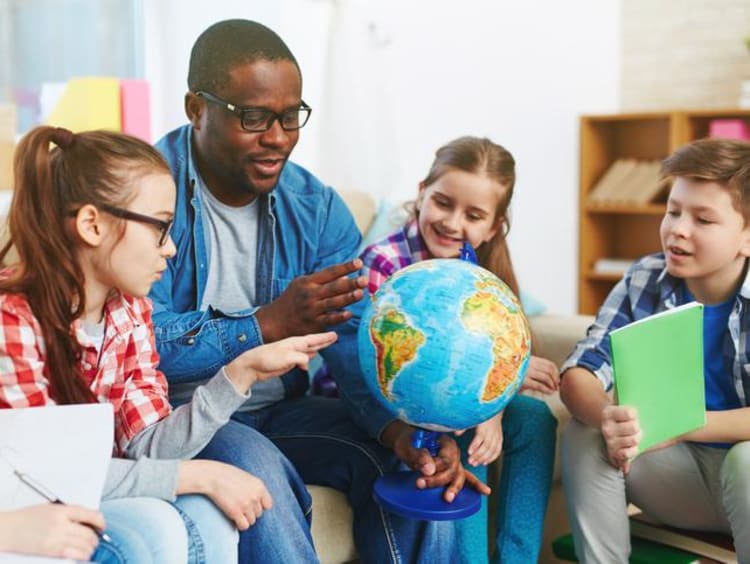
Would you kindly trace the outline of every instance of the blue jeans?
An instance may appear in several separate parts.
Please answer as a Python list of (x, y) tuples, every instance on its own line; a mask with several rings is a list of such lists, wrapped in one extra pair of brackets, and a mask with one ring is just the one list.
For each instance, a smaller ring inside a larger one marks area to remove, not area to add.
[(92, 557), (92, 561), (109, 564), (135, 563), (139, 564), (178, 563), (186, 562), (188, 557), (188, 541), (186, 529), (180, 514), (170, 503), (154, 498), (135, 497), (108, 500), (101, 503), (101, 509), (106, 521), (106, 533), (112, 538), (111, 542), (101, 541)]
[(181, 515), (188, 533), (189, 546), (187, 563), (192, 564), (232, 564), (238, 561), (238, 532), (234, 525), (210, 499), (202, 495), (191, 495), (178, 496), (174, 504)]
[(140, 497), (113, 499), (102, 502), (101, 508), (107, 525), (107, 534), (112, 538), (111, 542), (100, 541), (92, 561), (108, 564), (146, 564), (153, 563), (223, 564), (237, 562), (237, 531), (224, 515), (208, 498), (198, 495), (179, 496), (174, 505), (155, 498)]
[(455, 527), (453, 522), (427, 522), (404, 518), (384, 512), (372, 499), (373, 481), (385, 472), (397, 469), (400, 463), (393, 453), (373, 440), (353, 422), (340, 400), (320, 397), (303, 397), (283, 401), (252, 413), (238, 413), (219, 431), (198, 457), (224, 461), (244, 469), (262, 479), (272, 496), (274, 505), (249, 529), (240, 534), (240, 562), (317, 562), (310, 531), (311, 500), (304, 483), (332, 487), (346, 494), (355, 517), (353, 534), (360, 560), (364, 563), (411, 562), (435, 563), (452, 561), (455, 548)]
[[(524, 395), (518, 395), (506, 406), (502, 421), (503, 439), (502, 469), (498, 486), (489, 484), (497, 493), (495, 550), (492, 561), (506, 564), (524, 564), (538, 561), (542, 540), (544, 521), (551, 485), (555, 451), (557, 421), (544, 402)], [(483, 500), (482, 511), (457, 523), (459, 554), (458, 562), (470, 564), (487, 562), (487, 500)], [(466, 451), (474, 435), (473, 429), (457, 439), (462, 448), (464, 465), (482, 480), (487, 480), (487, 470), (485, 466), (473, 467), (467, 465)]]

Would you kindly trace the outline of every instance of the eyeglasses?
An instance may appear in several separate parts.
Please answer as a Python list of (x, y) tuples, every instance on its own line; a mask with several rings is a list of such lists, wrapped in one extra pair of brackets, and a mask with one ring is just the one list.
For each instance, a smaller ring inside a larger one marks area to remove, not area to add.
[(239, 117), (241, 122), (241, 127), (247, 132), (263, 132), (269, 130), (275, 121), (278, 121), (283, 130), (288, 131), (298, 130), (306, 124), (313, 109), (301, 100), (300, 107), (290, 109), (277, 113), (265, 108), (239, 107), (224, 100), (206, 91), (197, 91), (195, 94), (211, 102), (221, 106)]
[(125, 209), (107, 205), (101, 205), (100, 208), (104, 211), (114, 216), (129, 220), (151, 225), (158, 227), (160, 233), (157, 246), (161, 247), (165, 245), (169, 237), (174, 220), (163, 220), (133, 212)]

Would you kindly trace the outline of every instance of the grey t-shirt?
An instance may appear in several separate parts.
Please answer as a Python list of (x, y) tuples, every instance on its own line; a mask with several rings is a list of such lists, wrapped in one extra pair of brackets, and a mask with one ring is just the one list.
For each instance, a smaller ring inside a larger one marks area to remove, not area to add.
[[(255, 268), (257, 257), (258, 225), (258, 199), (244, 206), (233, 207), (220, 202), (200, 181), (199, 186), (202, 205), (203, 229), (209, 264), (206, 288), (200, 306), (201, 311), (207, 310), (209, 306), (220, 311), (230, 313), (252, 308), (255, 304)], [(283, 384), (277, 377), (267, 381), (256, 383), (252, 388), (252, 396), (239, 410), (246, 411), (255, 410), (280, 401), (285, 395)], [(189, 400), (197, 383), (170, 384), (170, 395), (175, 402), (180, 403)]]

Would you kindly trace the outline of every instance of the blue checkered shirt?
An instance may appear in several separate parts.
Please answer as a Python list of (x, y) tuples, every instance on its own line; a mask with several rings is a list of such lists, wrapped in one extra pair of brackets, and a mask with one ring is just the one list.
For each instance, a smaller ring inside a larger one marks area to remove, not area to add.
[[(609, 333), (613, 330), (635, 321), (674, 307), (687, 301), (685, 294), (686, 290), (683, 280), (672, 276), (667, 272), (665, 259), (662, 253), (645, 256), (632, 265), (610, 293), (598, 313), (594, 324), (589, 327), (586, 337), (578, 342), (573, 352), (561, 367), (561, 373), (570, 367), (580, 366), (593, 372), (607, 392), (611, 389), (613, 382)], [(750, 395), (750, 318), (748, 312), (750, 301), (750, 272), (748, 272), (738, 293), (728, 320), (728, 325), (723, 338), (722, 355), (727, 369), (731, 370), (735, 389), (742, 405), (747, 406)]]

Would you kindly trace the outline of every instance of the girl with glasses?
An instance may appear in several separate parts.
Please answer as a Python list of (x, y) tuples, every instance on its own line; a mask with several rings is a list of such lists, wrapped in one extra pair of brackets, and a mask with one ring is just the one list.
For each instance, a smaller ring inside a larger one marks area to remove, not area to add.
[[(253, 383), (283, 374), (295, 366), (306, 367), (310, 356), (336, 339), (334, 332), (287, 339), (248, 351), (217, 371), (215, 377), (196, 390), (192, 402), (173, 410), (168, 403), (166, 381), (159, 369), (149, 302), (145, 297), (176, 251), (169, 234), (175, 203), (175, 187), (168, 168), (159, 153), (145, 142), (119, 133), (96, 131), (74, 134), (67, 130), (45, 126), (34, 129), (19, 142), (14, 163), (15, 190), (8, 221), (10, 240), (0, 252), (0, 265), (9, 259), (13, 247), (19, 259), (0, 272), (0, 408), (31, 407), (58, 404), (110, 402), (115, 414), (114, 454), (101, 508), (111, 542), (100, 541), (93, 559), (136, 562), (229, 562), (237, 560), (237, 531), (250, 527), (273, 503), (262, 480), (227, 464), (208, 460), (186, 460), (198, 454), (239, 405), (247, 401)], [(60, 555), (73, 554), (70, 547), (40, 543), (36, 547), (0, 545), (0, 549)], [(65, 522), (103, 527), (101, 519), (89, 513), (67, 512)], [(92, 545), (81, 542), (75, 556)]]

